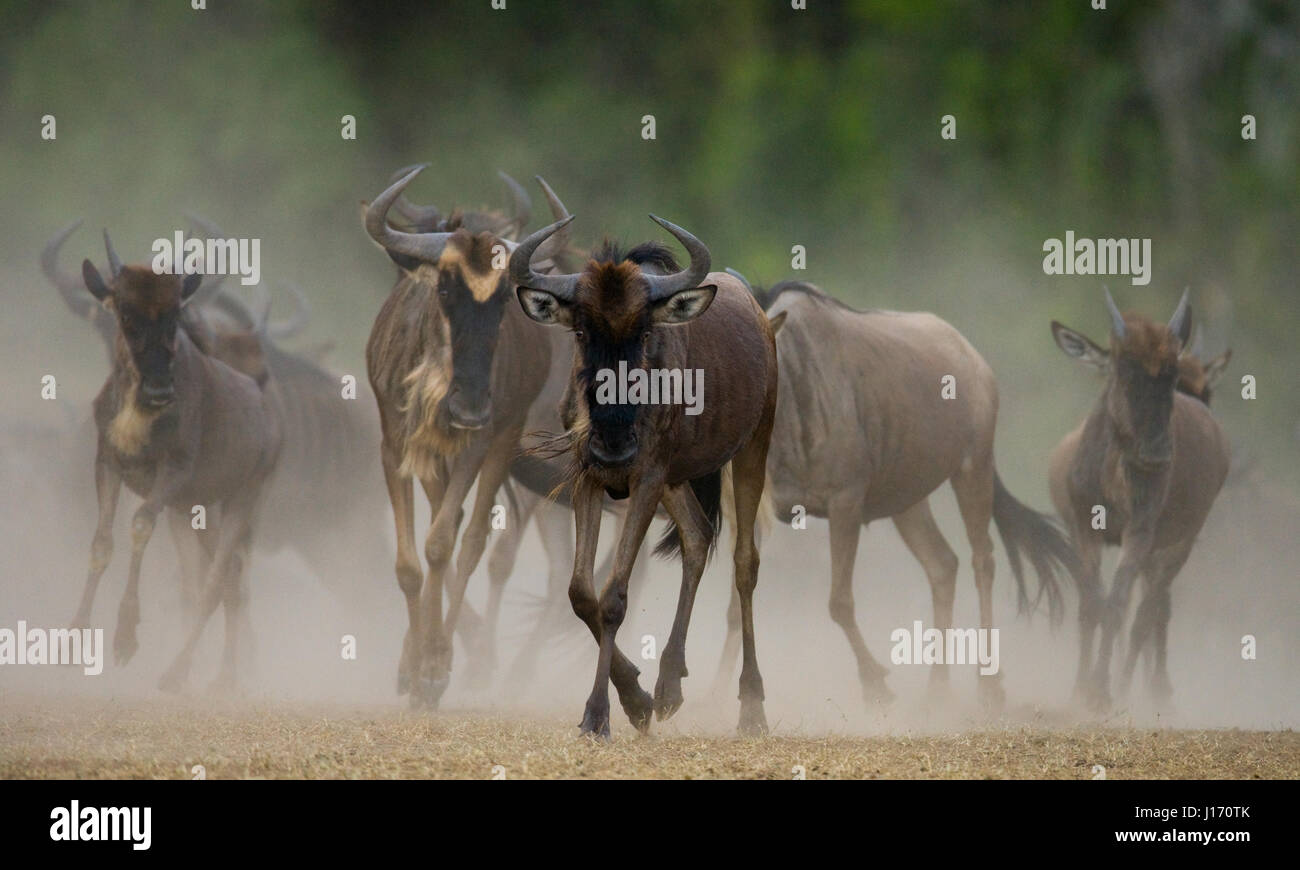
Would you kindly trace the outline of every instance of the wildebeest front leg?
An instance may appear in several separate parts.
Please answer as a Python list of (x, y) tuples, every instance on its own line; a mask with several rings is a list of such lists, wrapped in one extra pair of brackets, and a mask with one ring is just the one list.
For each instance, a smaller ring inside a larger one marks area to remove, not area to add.
[(414, 540), (413, 488), (411, 479), (398, 474), (400, 459), (386, 441), (381, 448), (382, 464), (396, 528), (397, 554), (395, 569), (399, 586), (406, 600), (408, 611), (408, 628), (404, 639), (397, 680), (397, 691), (400, 696), (409, 691), (420, 648), (420, 625), (419, 598), (423, 575)]
[(134, 513), (131, 529), (132, 550), (127, 585), (120, 603), (116, 630), (114, 638), (114, 655), (116, 664), (123, 665), (129, 661), (138, 648), (136, 629), (139, 621), (139, 582), (144, 552), (150, 540), (155, 527), (158, 510), (149, 500)]
[(656, 716), (661, 721), (670, 718), (682, 705), (681, 678), (688, 675), (685, 659), (685, 642), (697, 589), (707, 559), (709, 543), (709, 521), (688, 482), (664, 489), (663, 504), (677, 528), (681, 542), (682, 580), (676, 612), (669, 638), (662, 651), (658, 678), (654, 694)]
[[(482, 557), (491, 523), (491, 514), (496, 503), (497, 495), (506, 478), (519, 441), (520, 430), (513, 429), (504, 431), (494, 439), (479, 469), (476, 498), (469, 520), (461, 539), (454, 581), (448, 591), (448, 607), (445, 631), (450, 636), (455, 630), (469, 579)], [(488, 651), (480, 655), (492, 655), (490, 634), (485, 627), (478, 639), (480, 644), (489, 643)]]
[[(600, 488), (586, 485), (579, 481), (573, 494), (574, 517), (576, 526), (574, 567), (569, 589), (569, 598), (574, 611), (599, 643), (603, 635), (603, 628), (593, 582), (593, 575), (602, 509), (603, 492)], [(638, 685), (639, 670), (612, 644), (612, 664), (605, 671), (618, 691), (622, 707), (634, 726), (641, 732), (648, 730), (653, 710), (653, 698)], [(605, 733), (608, 734), (608, 699), (605, 693)]]
[(829, 512), (832, 581), (829, 608), (832, 620), (844, 631), (857, 661), (860, 681), (864, 697), (869, 702), (889, 702), (895, 697), (883, 681), (888, 671), (872, 657), (856, 624), (852, 584), (853, 571), (862, 523), (860, 511), (856, 505), (834, 505)]
[(1131, 527), (1124, 532), (1119, 562), (1113, 579), (1110, 593), (1105, 602), (1101, 623), (1102, 632), (1094, 676), (1091, 703), (1094, 708), (1104, 710), (1110, 708), (1109, 675), (1114, 640), (1121, 626), (1128, 608), (1134, 582), (1143, 569), (1150, 554), (1153, 536), (1148, 530)]
[(101, 458), (97, 457), (95, 465), (95, 478), (98, 506), (98, 517), (96, 530), (92, 542), (89, 570), (82, 597), (72, 623), (72, 628), (88, 628), (97, 586), (110, 560), (113, 547), (112, 531), (121, 485), (121, 475)]
[[(433, 506), (433, 517), (425, 542), (425, 556), (429, 569), (420, 596), (421, 647), (419, 668), (413, 671), (417, 683), (413, 686), (412, 703), (436, 706), (449, 683), (452, 660), (452, 626), (444, 626), (442, 604), (444, 576), (453, 552), (463, 502), (481, 467), (490, 442), (484, 441), (473, 443), (455, 457), (439, 504)], [(427, 493), (432, 484), (424, 480)]]
[(1151, 558), (1149, 569), (1145, 576), (1147, 582), (1143, 599), (1134, 618), (1130, 638), (1130, 642), (1121, 676), (1120, 692), (1127, 691), (1138, 657), (1149, 642), (1154, 646), (1155, 666), (1150, 687), (1152, 697), (1159, 702), (1166, 701), (1172, 692), (1166, 665), (1167, 626), (1170, 616), (1170, 588), (1173, 580), (1187, 560), (1191, 549), (1190, 542), (1176, 549), (1163, 551)]

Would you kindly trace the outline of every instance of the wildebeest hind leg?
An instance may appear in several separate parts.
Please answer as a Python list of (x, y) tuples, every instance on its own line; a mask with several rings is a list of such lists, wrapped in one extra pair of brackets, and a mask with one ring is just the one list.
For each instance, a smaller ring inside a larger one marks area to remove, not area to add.
[(834, 504), (828, 512), (831, 556), (831, 586), (829, 609), (831, 618), (844, 631), (857, 662), (860, 681), (865, 700), (869, 703), (888, 703), (895, 697), (884, 682), (888, 671), (871, 656), (856, 622), (852, 583), (853, 571), (862, 524), (860, 507), (855, 504)]
[[(993, 545), (988, 526), (992, 518), (994, 490), (994, 473), (991, 457), (987, 461), (979, 462), (970, 470), (963, 470), (954, 475), (951, 482), (972, 550), (972, 561), (979, 601), (980, 627), (986, 631), (993, 630), (992, 590), (994, 577)], [(991, 709), (1000, 709), (1005, 699), (1000, 670), (997, 674), (982, 675), (978, 676), (978, 691), (981, 702)]]
[(734, 585), (739, 593), (741, 608), (742, 665), (739, 683), (741, 707), (738, 730), (743, 735), (758, 735), (769, 731), (763, 704), (765, 697), (762, 679), (757, 662), (753, 614), (753, 596), (757, 585), (760, 557), (755, 535), (755, 526), (765, 481), (765, 469), (772, 421), (768, 417), (751, 439), (732, 460), (731, 467), (735, 508)]
[[(959, 565), (958, 558), (943, 536), (934, 520), (927, 498), (892, 518), (905, 544), (924, 568), (931, 587), (934, 613), (934, 627), (943, 632), (952, 627), (956, 577)], [(949, 685), (949, 671), (946, 662), (931, 666), (930, 677), (930, 690), (932, 694), (946, 693)]]

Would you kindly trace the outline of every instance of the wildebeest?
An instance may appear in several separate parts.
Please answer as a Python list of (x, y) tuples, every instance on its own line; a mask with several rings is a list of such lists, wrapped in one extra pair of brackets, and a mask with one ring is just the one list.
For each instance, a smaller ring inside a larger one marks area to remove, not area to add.
[[(358, 383), (356, 400), (344, 400), (339, 377), (311, 359), (280, 347), (277, 340), (297, 333), (305, 326), (306, 303), (295, 290), (295, 312), (285, 321), (271, 321), (265, 310), (256, 312), (220, 287), (222, 276), (208, 276), (181, 311), (180, 326), (199, 348), (239, 371), (266, 382), (266, 393), (281, 436), (281, 451), (265, 490), (256, 546), (265, 553), (289, 548), (300, 555), (325, 586), (356, 605), (370, 602), (368, 577), (377, 559), (391, 558), (380, 517), (385, 498), (373, 472), (373, 451), (379, 440), (378, 426), (364, 383)], [(41, 267), (70, 309), (90, 322), (106, 345), (111, 365), (118, 332), (115, 316), (86, 300), (78, 282), (58, 267), (58, 251), (82, 221), (75, 221), (55, 235), (41, 252)], [(227, 235), (210, 221), (193, 214), (189, 220), (207, 237), (222, 238)], [(116, 269), (117, 256), (109, 250), (110, 268)], [(185, 543), (178, 539), (178, 551), (185, 560)], [(186, 539), (187, 522), (177, 531)], [(187, 584), (181, 588), (188, 597), (192, 588)]]
[(258, 383), (199, 350), (179, 323), (182, 309), (199, 287), (201, 275), (158, 275), (146, 266), (120, 265), (110, 248), (111, 277), (107, 283), (89, 260), (82, 261), (83, 278), (91, 294), (112, 311), (119, 327), (113, 369), (94, 403), (99, 442), (94, 471), (100, 512), (86, 585), (73, 625), (88, 627), (95, 591), (112, 551), (112, 524), (122, 482), (145, 500), (133, 515), (131, 563), (114, 639), (115, 660), (124, 664), (138, 648), (136, 632), (139, 616), (138, 584), (142, 559), (158, 514), (166, 509), (185, 517), (201, 505), (214, 528), (199, 536), (202, 553), (202, 592), (198, 613), (182, 649), (159, 683), (164, 689), (178, 689), (189, 671), (193, 650), (212, 611), (223, 602), (226, 615), (225, 648), (219, 682), (228, 686), (235, 680), (240, 612), (245, 601), (244, 580), (255, 513), (263, 484), (273, 467), (281, 444), (276, 420)]
[[(1059, 443), (1051, 455), (1051, 497), (1070, 530), (1080, 558), (1080, 655), (1075, 689), (1077, 697), (1099, 710), (1110, 705), (1109, 678), (1113, 643), (1126, 614), (1137, 575), (1144, 577), (1145, 592), (1134, 618), (1120, 686), (1126, 690), (1139, 655), (1149, 641), (1153, 645), (1155, 668), (1150, 690), (1157, 702), (1167, 700), (1172, 691), (1167, 672), (1167, 636), (1172, 581), (1181, 569), (1227, 475), (1230, 459), (1226, 437), (1204, 403), (1177, 390), (1181, 375), (1179, 359), (1191, 331), (1191, 313), (1186, 290), (1167, 326), (1135, 314), (1122, 314), (1106, 290), (1112, 335), (1108, 352), (1079, 333), (1053, 321), (1051, 332), (1064, 353), (1108, 373), (1104, 390), (1088, 417)], [(1119, 545), (1120, 556), (1109, 594), (1104, 596), (1100, 576), (1102, 546)], [(1094, 661), (1092, 640), (1099, 624), (1102, 632)]]
[[(516, 245), (490, 229), (472, 230), (455, 214), (430, 232), (410, 233), (394, 229), (386, 220), (389, 209), (424, 167), (419, 165), (385, 190), (365, 211), (366, 231), (401, 269), (400, 277), (377, 317), (367, 345), (367, 368), (379, 410), (382, 433), (381, 457), (398, 535), (397, 578), (407, 601), (409, 625), (398, 673), (398, 693), (410, 692), (413, 704), (436, 704), (449, 681), (454, 633), (467, 581), (484, 551), (494, 500), (515, 458), (529, 411), (546, 378), (550, 363), (550, 345), (545, 333), (527, 319), (512, 302), (504, 258)], [(419, 478), (434, 515), (424, 544), (429, 577), (423, 580), (414, 544), (412, 478)], [(477, 494), (462, 540), (444, 622), (442, 610), (444, 575), (450, 562), (461, 517), (461, 505), (477, 478)]]
[[(988, 522), (995, 522), (1008, 553), (1022, 607), (1029, 603), (1021, 561), (1022, 551), (1034, 566), (1053, 614), (1061, 610), (1057, 573), (1071, 565), (1069, 542), (1051, 520), (1022, 504), (1007, 491), (995, 469), (993, 448), (999, 399), (995, 375), (976, 349), (953, 327), (933, 314), (851, 309), (808, 282), (789, 281), (760, 294), (771, 319), (785, 319), (776, 336), (781, 385), (768, 467), (772, 504), (779, 522), (791, 519), (796, 505), (829, 522), (831, 561), (830, 616), (844, 631), (857, 661), (860, 683), (868, 702), (892, 698), (884, 680), (888, 670), (874, 659), (855, 621), (852, 576), (861, 528), (873, 520), (891, 518), (908, 548), (923, 566), (931, 586), (935, 629), (951, 629), (958, 559), (933, 519), (928, 497), (947, 480), (952, 486), (972, 550), (981, 628), (993, 628), (994, 560)], [(999, 674), (979, 678), (980, 697), (988, 704), (1000, 704), (1003, 696)], [(735, 603), (721, 670), (725, 674), (734, 656)], [(948, 665), (935, 665), (930, 673), (932, 690), (947, 687)], [(950, 376), (952, 393), (943, 391)]]
[[(625, 712), (638, 730), (647, 731), (652, 709), (661, 720), (672, 715), (682, 704), (681, 679), (686, 675), (685, 642), (696, 589), (717, 535), (723, 469), (730, 464), (735, 506), (735, 584), (740, 594), (743, 629), (740, 730), (750, 733), (766, 730), (762, 681), (756, 660), (752, 604), (760, 561), (753, 529), (764, 485), (764, 467), (777, 400), (776, 350), (770, 325), (752, 296), (732, 275), (709, 272), (710, 252), (697, 238), (681, 228), (652, 216), (688, 250), (691, 264), (680, 271), (664, 246), (646, 243), (624, 253), (611, 243), (596, 252), (582, 273), (543, 275), (532, 267), (533, 253), (571, 219), (553, 224), (525, 239), (511, 256), (510, 269), (523, 310), (537, 322), (568, 326), (577, 342), (563, 445), (572, 462), (569, 484), (577, 528), (575, 561), (569, 591), (572, 607), (600, 644), (597, 672), (580, 727), (585, 734), (609, 735), (608, 684), (612, 678)], [(653, 698), (638, 686), (638, 669), (616, 646), (616, 633), (625, 616), (630, 572), (651, 520), (661, 502), (675, 525), (660, 550), (681, 554), (682, 583), (672, 630), (663, 651)], [(628, 396), (601, 396), (598, 385), (606, 372), (624, 368), (658, 378), (662, 372), (682, 379), (702, 371), (703, 402), (693, 415), (678, 403), (642, 404)], [(598, 599), (594, 592), (593, 571), (604, 494), (628, 500), (611, 578)]]

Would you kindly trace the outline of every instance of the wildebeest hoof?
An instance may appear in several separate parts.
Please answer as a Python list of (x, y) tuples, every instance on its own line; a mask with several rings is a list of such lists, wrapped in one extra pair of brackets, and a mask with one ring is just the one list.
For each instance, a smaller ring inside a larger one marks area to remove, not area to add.
[(651, 723), (655, 710), (655, 701), (650, 694), (642, 689), (638, 685), (634, 685), (626, 694), (620, 690), (619, 695), (620, 704), (631, 723), (640, 733), (645, 734), (649, 733)]
[(608, 704), (600, 705), (589, 702), (586, 707), (583, 719), (579, 726), (581, 735), (590, 735), (599, 739), (608, 741), (611, 736)]
[(449, 675), (431, 676), (424, 675), (420, 677), (413, 685), (411, 691), (411, 699), (412, 709), (437, 709), (441, 698), (448, 686), (450, 680)]
[(660, 721), (665, 721), (675, 714), (682, 705), (684, 701), (681, 689), (681, 678), (661, 674), (656, 685), (653, 702), (656, 718)]
[(762, 702), (757, 700), (748, 700), (742, 699), (740, 718), (737, 731), (740, 735), (750, 737), (763, 736), (769, 731)]

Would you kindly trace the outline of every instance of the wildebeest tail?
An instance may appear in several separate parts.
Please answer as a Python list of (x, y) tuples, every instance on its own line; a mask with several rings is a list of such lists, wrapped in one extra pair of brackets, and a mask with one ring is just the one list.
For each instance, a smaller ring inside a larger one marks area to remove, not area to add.
[[(690, 481), (690, 485), (703, 510), (708, 522), (708, 554), (706, 558), (711, 558), (718, 540), (721, 523), (721, 502), (723, 469), (713, 472)], [(665, 558), (680, 557), (682, 551), (680, 533), (675, 523), (669, 527), (656, 546), (654, 551), (655, 555)]]
[[(993, 518), (1004, 546), (1017, 584), (1017, 596), (1021, 612), (1032, 612), (1046, 595), (1050, 620), (1053, 625), (1060, 624), (1063, 612), (1063, 603), (1058, 574), (1063, 570), (1076, 578), (1078, 573), (1077, 557), (1065, 533), (1052, 517), (1034, 510), (1013, 497), (995, 472), (994, 485)], [(1023, 572), (1022, 553), (1028, 557), (1039, 579), (1038, 593), (1031, 604), (1027, 591)]]

